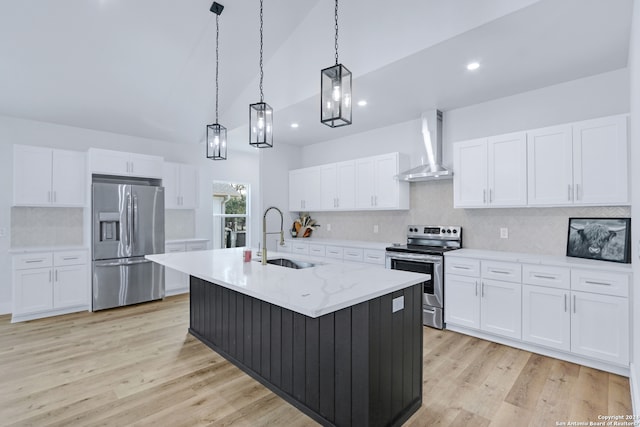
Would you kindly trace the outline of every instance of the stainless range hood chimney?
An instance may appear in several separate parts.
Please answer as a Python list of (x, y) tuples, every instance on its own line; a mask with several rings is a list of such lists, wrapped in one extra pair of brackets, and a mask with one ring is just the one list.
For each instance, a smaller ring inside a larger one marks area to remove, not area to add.
[(453, 172), (442, 166), (442, 112), (438, 110), (432, 110), (422, 114), (421, 119), (423, 141), (426, 152), (426, 159), (422, 156), (422, 164), (416, 167), (398, 174), (397, 179), (412, 182), (432, 180), (447, 179), (452, 178)]

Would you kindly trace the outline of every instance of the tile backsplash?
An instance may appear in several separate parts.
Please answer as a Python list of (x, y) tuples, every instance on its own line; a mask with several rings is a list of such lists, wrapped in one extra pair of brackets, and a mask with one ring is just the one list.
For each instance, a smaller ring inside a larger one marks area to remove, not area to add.
[[(453, 184), (451, 180), (419, 182), (411, 184), (411, 210), (404, 211), (317, 212), (310, 215), (322, 225), (312, 234), (317, 237), (387, 242), (404, 242), (406, 235), (406, 227), (410, 224), (460, 225), (463, 229), (463, 247), (470, 248), (554, 255), (565, 255), (568, 223), (568, 217), (630, 217), (630, 207), (588, 207), (459, 209), (453, 209)], [(500, 239), (500, 228), (508, 228), (508, 239)], [(377, 224), (379, 233), (372, 232)], [(331, 224), (331, 231), (327, 231), (327, 224)]]
[(63, 208), (25, 207), (11, 207), (11, 247), (20, 247), (59, 246), (78, 245), (83, 245), (83, 208)]
[(189, 210), (167, 209), (165, 212), (165, 239), (169, 240), (195, 237), (195, 210)]

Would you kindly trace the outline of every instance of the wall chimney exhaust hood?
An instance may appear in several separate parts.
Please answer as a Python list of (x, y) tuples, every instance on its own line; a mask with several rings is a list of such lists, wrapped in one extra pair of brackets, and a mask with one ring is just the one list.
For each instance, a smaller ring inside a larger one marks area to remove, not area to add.
[(418, 166), (401, 173), (396, 176), (399, 180), (413, 182), (445, 179), (449, 179), (453, 177), (453, 172), (442, 166), (442, 112), (438, 110), (432, 110), (422, 114), (421, 119), (423, 141), (426, 152), (426, 164), (424, 155), (422, 158), (422, 164)]

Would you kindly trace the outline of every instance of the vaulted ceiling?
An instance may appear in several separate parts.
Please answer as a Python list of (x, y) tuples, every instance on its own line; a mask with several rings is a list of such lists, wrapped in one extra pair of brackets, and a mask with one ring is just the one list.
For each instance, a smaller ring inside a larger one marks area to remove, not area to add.
[[(592, 1), (576, 0), (343, 0), (340, 4), (340, 61), (353, 72), (353, 100), (367, 99), (368, 106), (354, 108), (354, 125), (333, 130), (319, 123), (319, 70), (334, 64), (333, 2), (328, 0), (264, 0), (265, 99), (274, 109), (274, 143), (310, 144), (416, 118), (426, 109), (447, 110), (608, 71), (626, 67), (633, 0)], [(215, 120), (215, 15), (208, 11), (213, 0), (0, 0), (0, 115), (36, 120), (187, 144), (199, 144), (204, 140), (205, 125)], [(220, 122), (229, 128), (229, 150), (248, 149), (248, 104), (258, 101), (259, 0), (219, 0), (226, 7), (220, 17)], [(465, 69), (469, 61), (478, 61), (482, 66), (473, 73)], [(300, 124), (296, 130), (290, 127), (292, 121)]]

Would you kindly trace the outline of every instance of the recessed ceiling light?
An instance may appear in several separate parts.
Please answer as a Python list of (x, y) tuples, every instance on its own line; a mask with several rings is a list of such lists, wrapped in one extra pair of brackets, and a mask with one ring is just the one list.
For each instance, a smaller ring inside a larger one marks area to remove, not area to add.
[(298, 128), (299, 126), (299, 124), (297, 123), (291, 123), (291, 128)]
[(468, 64), (467, 67), (468, 70), (475, 70), (479, 68), (480, 66), (481, 65), (477, 62), (472, 62)]
[(365, 106), (367, 105), (367, 101), (365, 100), (362, 100), (358, 101), (357, 105), (360, 106)]

